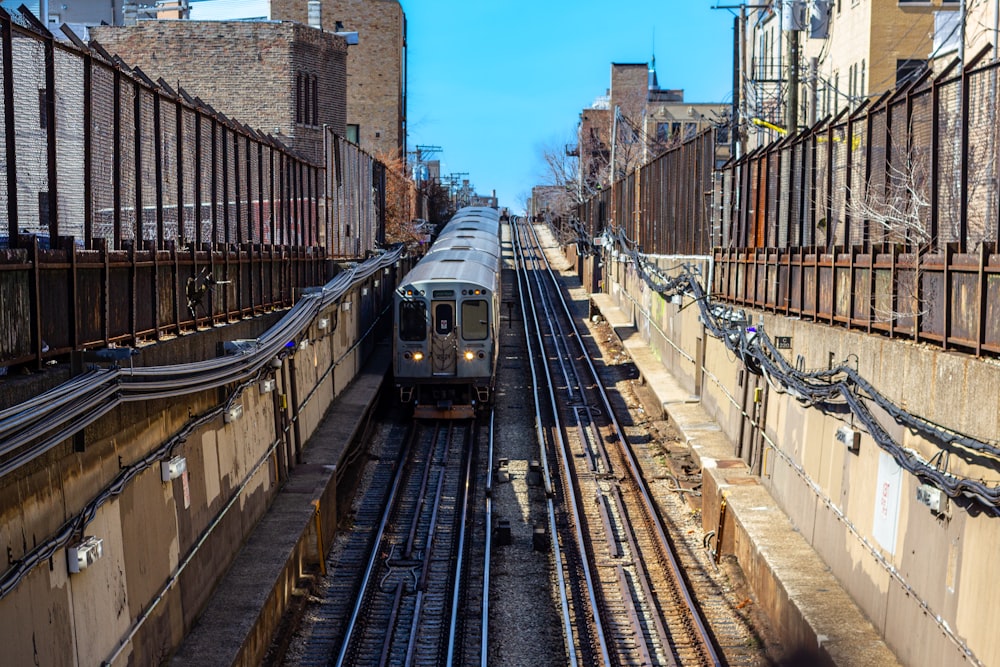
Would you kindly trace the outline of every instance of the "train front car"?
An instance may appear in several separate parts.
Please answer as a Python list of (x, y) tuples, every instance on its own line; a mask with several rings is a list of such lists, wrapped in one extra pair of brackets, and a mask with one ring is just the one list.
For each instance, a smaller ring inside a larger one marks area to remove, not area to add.
[(394, 373), (401, 403), (413, 403), (415, 418), (466, 418), (474, 416), (476, 408), (491, 401), (498, 353), (497, 336), (499, 325), (501, 255), (498, 216), (495, 211), (485, 214), (462, 209), (443, 229), (432, 247), (403, 280), (395, 294)]

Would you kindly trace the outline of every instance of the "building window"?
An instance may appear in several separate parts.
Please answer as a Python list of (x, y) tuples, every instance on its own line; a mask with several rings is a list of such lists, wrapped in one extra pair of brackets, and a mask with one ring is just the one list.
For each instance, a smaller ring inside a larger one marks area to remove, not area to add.
[(48, 229), (50, 223), (49, 216), (50, 215), (48, 191), (39, 191), (37, 197), (38, 197), (39, 225), (40, 229)]
[(312, 88), (311, 100), (312, 104), (312, 113), (311, 124), (315, 125), (319, 125), (319, 114), (318, 91), (318, 78), (313, 75), (311, 84)]
[(318, 124), (318, 80), (315, 76), (300, 72), (296, 76), (296, 124), (313, 125)]
[(301, 124), (304, 122), (304, 110), (302, 101), (304, 97), (304, 75), (300, 72), (296, 74), (296, 123)]
[(897, 59), (896, 64), (896, 86), (900, 87), (909, 83), (921, 74), (926, 67), (926, 60), (920, 59)]
[(42, 88), (38, 90), (39, 112), (39, 127), (42, 129), (46, 129), (48, 125), (47, 112), (47, 98), (46, 89)]
[(357, 144), (359, 143), (359, 124), (346, 124), (346, 139), (351, 142)]

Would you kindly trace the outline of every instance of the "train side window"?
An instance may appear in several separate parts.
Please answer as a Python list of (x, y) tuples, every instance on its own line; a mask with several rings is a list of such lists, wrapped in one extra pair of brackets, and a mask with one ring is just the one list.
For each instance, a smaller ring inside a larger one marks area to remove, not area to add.
[(484, 300), (470, 300), (462, 302), (462, 337), (466, 340), (485, 340), (488, 336), (489, 330), (488, 325), (489, 319), (488, 306), (488, 302)]
[(399, 305), (399, 335), (401, 340), (408, 341), (422, 341), (426, 339), (427, 326), (426, 323), (426, 307), (424, 303), (420, 301), (401, 301)]
[(452, 304), (448, 303), (440, 303), (435, 306), (435, 332), (439, 335), (448, 335), (454, 330), (454, 312)]

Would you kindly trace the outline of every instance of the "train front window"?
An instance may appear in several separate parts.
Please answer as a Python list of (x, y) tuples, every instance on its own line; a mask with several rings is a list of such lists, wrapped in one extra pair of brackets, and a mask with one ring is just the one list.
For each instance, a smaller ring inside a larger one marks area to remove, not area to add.
[(454, 310), (451, 303), (440, 303), (435, 306), (435, 332), (439, 335), (448, 335), (454, 330)]
[(488, 302), (484, 300), (470, 300), (462, 302), (462, 337), (466, 340), (483, 340), (487, 338), (489, 333), (488, 324)]
[(423, 301), (401, 301), (399, 305), (399, 335), (401, 340), (408, 341), (422, 341), (426, 339), (426, 307)]

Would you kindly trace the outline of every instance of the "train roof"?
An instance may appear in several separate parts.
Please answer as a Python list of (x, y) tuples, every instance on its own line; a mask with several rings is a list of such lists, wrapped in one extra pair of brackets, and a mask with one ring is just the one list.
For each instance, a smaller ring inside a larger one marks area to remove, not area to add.
[(429, 254), (437, 252), (443, 249), (466, 249), (472, 251), (488, 252), (499, 259), (501, 250), (499, 238), (495, 235), (488, 231), (472, 230), (452, 230), (438, 237), (428, 253)]
[(438, 284), (451, 284), (460, 283), (494, 292), (499, 290), (499, 278), (495, 264), (493, 266), (470, 260), (468, 251), (457, 251), (447, 250), (437, 254), (441, 255), (432, 261), (426, 261), (428, 258), (416, 265), (405, 277), (399, 289), (404, 291), (411, 285), (417, 289), (422, 289), (426, 292), (428, 287)]
[(489, 221), (473, 220), (464, 220), (456, 223), (450, 223), (443, 228), (438, 236), (440, 238), (456, 232), (483, 232), (495, 238), (499, 239), (499, 226), (495, 223)]
[(452, 218), (470, 215), (489, 216), (499, 220), (500, 214), (498, 210), (491, 207), (476, 207), (471, 206), (467, 207), (464, 207), (458, 210)]

